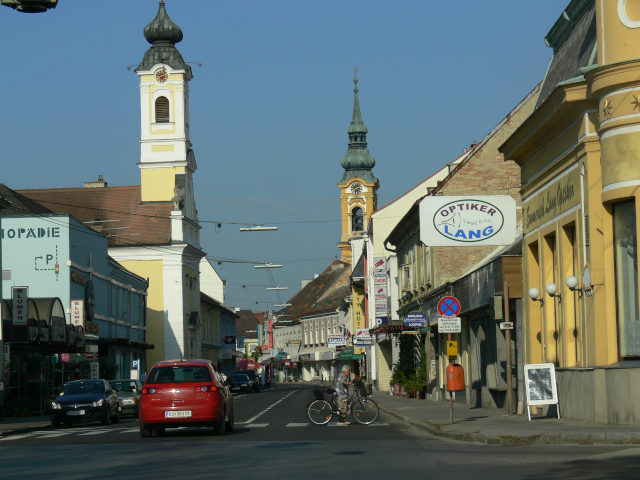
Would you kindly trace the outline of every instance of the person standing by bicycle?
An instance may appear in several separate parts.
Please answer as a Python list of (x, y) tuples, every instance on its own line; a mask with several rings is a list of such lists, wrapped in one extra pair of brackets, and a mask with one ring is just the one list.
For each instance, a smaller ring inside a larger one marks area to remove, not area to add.
[(339, 425), (348, 425), (351, 423), (346, 420), (348, 405), (348, 388), (352, 383), (350, 375), (350, 368), (347, 364), (342, 367), (342, 373), (338, 377), (336, 381), (335, 389), (338, 396), (338, 402), (341, 412), (340, 416), (337, 423)]

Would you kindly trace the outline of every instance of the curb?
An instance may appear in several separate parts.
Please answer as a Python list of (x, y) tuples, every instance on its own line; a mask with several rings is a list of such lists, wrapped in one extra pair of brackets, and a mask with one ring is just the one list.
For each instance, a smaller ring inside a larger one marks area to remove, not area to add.
[(494, 436), (482, 433), (470, 433), (444, 432), (414, 420), (391, 409), (379, 406), (380, 410), (404, 422), (427, 432), (437, 437), (457, 441), (462, 441), (486, 445), (501, 446), (526, 446), (559, 445), (617, 445), (640, 444), (640, 434), (568, 434), (519, 436), (511, 435)]
[(39, 430), (52, 428), (51, 427), (50, 423), (44, 423), (37, 425), (31, 425), (23, 427), (15, 427), (10, 429), (4, 430), (0, 429), (0, 439), (11, 435), (19, 434), (28, 433)]

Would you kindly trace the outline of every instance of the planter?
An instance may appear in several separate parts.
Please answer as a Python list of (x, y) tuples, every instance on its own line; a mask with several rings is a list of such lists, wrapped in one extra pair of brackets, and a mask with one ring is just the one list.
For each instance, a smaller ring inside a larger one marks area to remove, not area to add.
[(424, 391), (419, 391), (418, 394), (418, 399), (426, 399), (427, 397), (427, 393)]
[(416, 394), (415, 391), (407, 391), (407, 398), (415, 398)]
[(407, 396), (407, 392), (405, 391), (404, 387), (401, 386), (400, 389), (400, 393), (401, 395), (406, 397)]
[(401, 388), (400, 384), (395, 384), (394, 383), (393, 388), (394, 395), (400, 395), (400, 392)]

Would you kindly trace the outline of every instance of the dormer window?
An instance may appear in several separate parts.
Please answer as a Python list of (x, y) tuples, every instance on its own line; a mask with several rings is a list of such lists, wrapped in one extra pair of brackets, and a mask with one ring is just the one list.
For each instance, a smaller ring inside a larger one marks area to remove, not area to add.
[(168, 98), (161, 96), (156, 99), (155, 104), (155, 117), (156, 123), (170, 123), (169, 110), (169, 102)]

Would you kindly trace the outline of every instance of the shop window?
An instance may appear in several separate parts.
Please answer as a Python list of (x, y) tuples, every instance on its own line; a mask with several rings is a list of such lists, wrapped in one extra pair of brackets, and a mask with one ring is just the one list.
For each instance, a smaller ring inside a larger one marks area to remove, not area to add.
[(168, 98), (161, 96), (156, 99), (155, 104), (155, 109), (156, 115), (155, 117), (156, 123), (167, 123), (170, 121), (169, 110), (169, 102)]
[(616, 302), (619, 337), (620, 356), (624, 357), (633, 356), (640, 356), (640, 322), (638, 294), (637, 233), (635, 201), (625, 201), (613, 206), (614, 245)]

